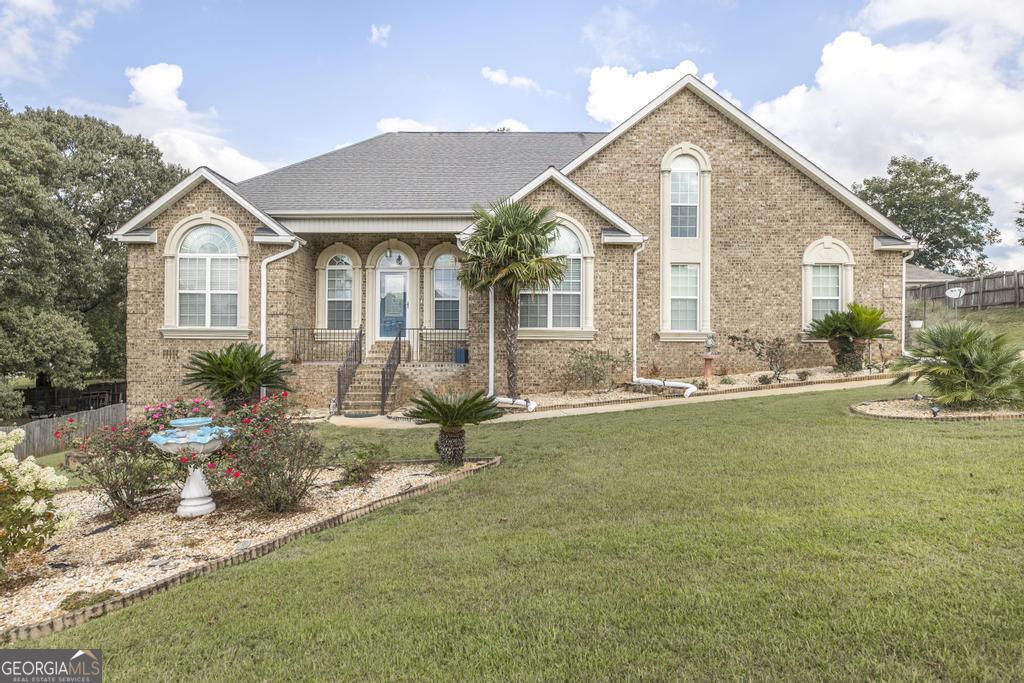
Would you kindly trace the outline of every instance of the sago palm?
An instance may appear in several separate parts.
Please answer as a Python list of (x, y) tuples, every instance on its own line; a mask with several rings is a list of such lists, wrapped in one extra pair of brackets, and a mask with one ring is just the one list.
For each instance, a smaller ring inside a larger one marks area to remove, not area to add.
[(996, 335), (976, 323), (963, 321), (938, 325), (923, 330), (919, 333), (917, 345), (909, 350), (909, 355), (896, 361), (894, 368), (897, 374), (894, 384), (910, 381), (915, 383), (923, 378), (930, 386), (935, 400), (938, 404), (955, 408), (969, 408), (999, 405), (1021, 405), (1024, 401), (1024, 363), (1021, 359), (1019, 350), (1011, 346), (1004, 335)]
[(245, 403), (258, 399), (261, 387), (273, 390), (287, 389), (286, 377), (292, 373), (285, 366), (285, 361), (274, 358), (272, 351), (263, 355), (257, 345), (239, 341), (218, 351), (194, 353), (185, 368), (188, 372), (183, 379), (188, 386), (200, 388), (224, 402), (229, 411)]
[(565, 275), (566, 263), (565, 258), (546, 255), (557, 232), (558, 223), (549, 207), (536, 209), (524, 203), (503, 200), (492, 204), (488, 210), (478, 205), (474, 207), (475, 220), (474, 231), (464, 244), (459, 275), (460, 281), (469, 289), (486, 293), (493, 286), (497, 298), (503, 303), (503, 325), (505, 337), (507, 391), (510, 396), (518, 397), (517, 335), (519, 322), (519, 293), (523, 290), (542, 290)]
[(424, 424), (437, 424), (440, 428), (437, 444), (439, 457), (443, 463), (451, 465), (462, 465), (465, 453), (465, 424), (475, 424), (496, 418), (501, 414), (493, 399), (485, 396), (485, 392), (481, 390), (471, 394), (457, 394), (451, 391), (439, 396), (428, 390), (424, 390), (419, 396), (411, 399), (414, 407), (405, 412), (406, 416)]

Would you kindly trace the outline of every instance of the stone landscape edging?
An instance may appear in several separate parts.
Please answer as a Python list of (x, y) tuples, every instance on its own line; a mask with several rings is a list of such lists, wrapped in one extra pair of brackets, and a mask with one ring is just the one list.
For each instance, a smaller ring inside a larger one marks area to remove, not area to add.
[[(37, 639), (89, 621), (95, 618), (128, 606), (154, 594), (162, 592), (202, 575), (224, 567), (237, 565), (264, 556), (300, 537), (342, 525), (386, 506), (425, 494), (500, 464), (501, 456), (490, 458), (465, 458), (466, 462), (477, 463), (477, 467), (452, 472), (405, 491), (381, 498), (354, 509), (328, 517), (228, 556), (216, 559), (167, 577), (159, 581), (97, 604), (70, 611), (37, 623), (10, 628), (0, 633), (0, 643), (4, 644)], [(395, 461), (395, 464), (435, 464), (438, 460), (412, 460), (408, 461)]]
[(863, 406), (878, 403), (888, 402), (887, 398), (869, 401), (863, 401), (849, 406), (850, 411), (856, 415), (872, 419), (883, 420), (932, 422), (984, 422), (1014, 420), (1024, 419), (1024, 412), (1020, 412), (1004, 414), (976, 415), (949, 415), (929, 416), (924, 415), (918, 416), (905, 415), (901, 416), (893, 415), (881, 415), (870, 413), (863, 409)]

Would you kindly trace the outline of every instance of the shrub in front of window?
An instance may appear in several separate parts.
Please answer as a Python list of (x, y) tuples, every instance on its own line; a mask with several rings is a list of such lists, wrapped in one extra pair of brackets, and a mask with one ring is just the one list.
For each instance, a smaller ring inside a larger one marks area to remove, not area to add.
[(762, 381), (762, 376), (758, 376), (758, 381), (762, 384), (781, 382), (781, 375), (789, 369), (792, 363), (793, 353), (793, 344), (787, 339), (781, 336), (769, 337), (763, 337), (753, 334), (748, 330), (744, 330), (741, 334), (729, 334), (727, 338), (731, 346), (740, 352), (749, 353), (759, 361), (765, 363), (771, 371), (768, 381)]
[(54, 492), (67, 485), (67, 479), (57, 474), (53, 468), (39, 466), (33, 457), (29, 457), (19, 462), (13, 452), (16, 445), (22, 442), (25, 434), (23, 430), (15, 429), (8, 433), (0, 432), (0, 579), (10, 557), (21, 551), (38, 549), (44, 546), (49, 538), (56, 532), (70, 528), (74, 523), (74, 518), (58, 513), (54, 503)]
[(895, 338), (894, 334), (884, 326), (890, 321), (881, 308), (851, 303), (846, 311), (833, 311), (811, 322), (806, 331), (807, 338), (826, 340), (834, 356), (836, 370), (843, 372), (852, 372), (861, 370), (864, 366), (864, 355), (872, 340)]
[(940, 405), (952, 408), (970, 409), (999, 406), (1024, 406), (1024, 362), (1020, 357), (1020, 350), (1010, 344), (1004, 335), (996, 335), (976, 323), (962, 321), (938, 325), (922, 330), (918, 336), (917, 344), (908, 350), (908, 355), (895, 360), (894, 367), (897, 375), (892, 384), (925, 380), (930, 386), (933, 400)]
[(308, 493), (318, 476), (329, 463), (323, 454), (323, 444), (316, 438), (311, 427), (294, 421), (287, 392), (282, 392), (253, 403), (243, 405), (228, 414), (220, 423), (233, 428), (234, 434), (208, 463), (211, 485), (220, 488), (228, 487), (238, 492), (247, 500), (268, 512), (278, 513), (293, 511)]

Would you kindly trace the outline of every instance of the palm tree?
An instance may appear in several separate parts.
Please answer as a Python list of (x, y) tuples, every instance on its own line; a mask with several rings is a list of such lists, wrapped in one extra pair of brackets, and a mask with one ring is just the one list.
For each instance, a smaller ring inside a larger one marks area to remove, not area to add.
[(286, 377), (292, 372), (285, 367), (285, 361), (274, 358), (272, 351), (263, 355), (257, 345), (243, 342), (239, 342), (214, 352), (198, 352), (192, 355), (186, 367), (189, 372), (183, 379), (188, 386), (201, 388), (223, 401), (227, 410), (233, 410), (245, 403), (258, 399), (261, 387), (274, 390), (287, 389)]
[(890, 320), (882, 309), (853, 302), (849, 304), (847, 311), (834, 311), (817, 320), (812, 321), (805, 331), (807, 338), (826, 340), (835, 357), (837, 368), (845, 370), (858, 370), (862, 367), (865, 348), (870, 353), (870, 342), (877, 339), (895, 339), (893, 332), (885, 327)]
[(1004, 335), (996, 335), (976, 323), (960, 321), (938, 325), (922, 330), (918, 336), (917, 345), (909, 350), (909, 355), (897, 360), (894, 365), (897, 375), (892, 384), (924, 379), (930, 386), (938, 404), (955, 408), (968, 408), (996, 405), (1024, 405), (1024, 363), (1019, 356), (1019, 349), (1012, 346)]
[(465, 424), (476, 424), (499, 417), (501, 413), (492, 398), (485, 396), (485, 390), (480, 390), (473, 394), (456, 394), (450, 391), (440, 396), (424, 389), (421, 395), (412, 399), (414, 407), (406, 411), (405, 415), (422, 423), (431, 423), (439, 425), (440, 430), (437, 442), (438, 452), (441, 462), (450, 465), (462, 465), (465, 453)]
[(478, 205), (474, 207), (475, 220), (474, 231), (464, 244), (459, 275), (460, 281), (469, 289), (485, 293), (493, 287), (504, 308), (503, 324), (505, 337), (507, 391), (511, 397), (518, 398), (517, 335), (519, 323), (519, 294), (521, 290), (544, 289), (564, 276), (566, 265), (564, 257), (547, 256), (548, 249), (556, 234), (558, 224), (550, 207), (535, 209), (526, 204), (505, 199), (493, 203), (488, 210)]

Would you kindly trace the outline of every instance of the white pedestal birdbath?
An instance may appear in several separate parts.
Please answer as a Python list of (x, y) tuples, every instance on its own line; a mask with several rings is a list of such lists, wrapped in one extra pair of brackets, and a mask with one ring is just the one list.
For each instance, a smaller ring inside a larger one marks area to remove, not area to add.
[[(211, 417), (197, 417), (172, 420), (170, 424), (172, 428), (152, 435), (148, 440), (164, 452), (174, 455), (185, 453), (205, 456), (218, 450), (234, 432), (230, 427), (211, 426)], [(201, 458), (201, 462), (188, 466), (188, 475), (181, 493), (181, 501), (176, 512), (177, 516), (184, 518), (198, 517), (212, 512), (215, 507), (202, 465), (206, 458)]]

